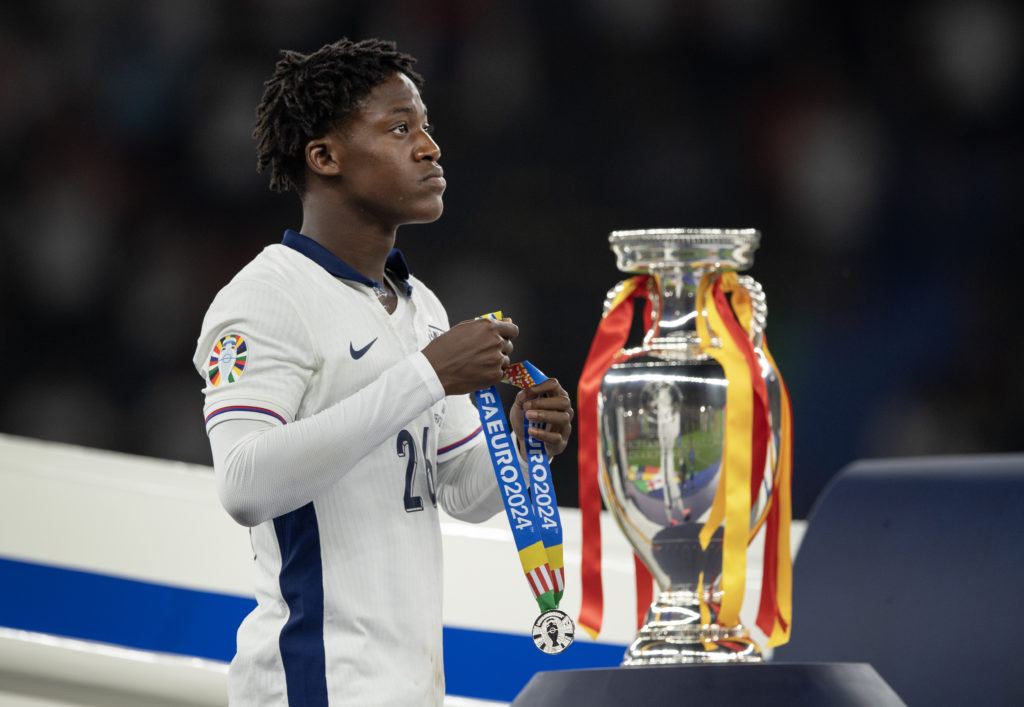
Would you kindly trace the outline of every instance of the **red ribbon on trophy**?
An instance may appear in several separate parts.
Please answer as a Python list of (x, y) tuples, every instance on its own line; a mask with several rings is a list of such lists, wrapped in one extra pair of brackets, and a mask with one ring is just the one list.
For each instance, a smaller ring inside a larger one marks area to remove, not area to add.
[[(648, 275), (639, 275), (624, 281), (603, 316), (587, 357), (578, 387), (578, 433), (579, 500), (582, 524), (581, 559), (581, 607), (577, 622), (594, 640), (600, 634), (603, 618), (603, 587), (601, 577), (601, 544), (600, 513), (602, 505), (598, 481), (598, 425), (597, 398), (602, 377), (626, 342), (633, 324), (634, 299), (644, 299), (644, 324), (649, 328), (651, 321), (651, 303), (647, 287), (654, 279)], [(634, 553), (637, 592), (636, 605), (638, 626), (642, 625), (644, 616), (653, 596), (652, 577), (646, 567)]]
[[(778, 378), (781, 394), (780, 437), (776, 446), (771, 433), (767, 390), (750, 336), (753, 319), (750, 296), (739, 284), (735, 272), (715, 272), (703, 276), (697, 294), (698, 330), (702, 350), (723, 366), (728, 382), (722, 476), (709, 517), (699, 536), (705, 549), (715, 531), (723, 525), (722, 603), (718, 619), (724, 626), (737, 625), (745, 587), (747, 545), (764, 523), (765, 541), (762, 590), (756, 624), (769, 638), (769, 647), (788, 641), (791, 612), (791, 568), (789, 528), (791, 513), (790, 487), (792, 455), (791, 407), (787, 389), (762, 337), (761, 351)], [(649, 289), (655, 278), (644, 274), (624, 281), (603, 315), (582, 372), (578, 390), (579, 498), (582, 520), (582, 601), (578, 623), (595, 639), (599, 634), (603, 618), (603, 591), (601, 581), (601, 548), (597, 398), (602, 378), (625, 343), (632, 326), (635, 299), (645, 299), (645, 323), (650, 326), (651, 303)], [(652, 577), (636, 555), (637, 619), (639, 627), (652, 600)], [(756, 527), (750, 528), (751, 508), (758, 495), (769, 458), (775, 471), (769, 505)], [(712, 345), (712, 331), (718, 337), (719, 346)]]

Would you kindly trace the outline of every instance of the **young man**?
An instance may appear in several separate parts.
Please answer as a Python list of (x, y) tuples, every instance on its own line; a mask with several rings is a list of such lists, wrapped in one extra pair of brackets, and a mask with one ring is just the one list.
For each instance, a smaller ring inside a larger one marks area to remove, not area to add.
[[(479, 523), (503, 508), (470, 393), (500, 381), (519, 329), (511, 321), (473, 320), (450, 328), (442, 305), (393, 248), (399, 225), (435, 221), (441, 214), (445, 181), (411, 58), (384, 41), (340, 41), (306, 55), (284, 51), (257, 110), (258, 168), (269, 170), (272, 189), (297, 191), (304, 211), (301, 232), (285, 231), (283, 243), (268, 246), (219, 293), (206, 314), (194, 361), (205, 380), (205, 412), (220, 500), (234, 519), (250, 528), (257, 572), (257, 609), (243, 621), (229, 678), (230, 702), (237, 705), (440, 705), (444, 692), (441, 640), (441, 541), (436, 504), (454, 516)], [(547, 426), (528, 433), (544, 441), (551, 456), (564, 451), (574, 415), (567, 392), (553, 379), (517, 396), (509, 417), (521, 440), (523, 414)]]

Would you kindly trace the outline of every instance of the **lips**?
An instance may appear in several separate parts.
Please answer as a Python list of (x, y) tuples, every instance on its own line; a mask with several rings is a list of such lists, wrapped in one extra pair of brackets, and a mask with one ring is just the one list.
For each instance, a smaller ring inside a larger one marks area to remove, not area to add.
[(423, 181), (428, 183), (441, 185), (442, 186), (446, 185), (446, 181), (443, 176), (444, 172), (439, 166), (432, 170), (424, 177)]

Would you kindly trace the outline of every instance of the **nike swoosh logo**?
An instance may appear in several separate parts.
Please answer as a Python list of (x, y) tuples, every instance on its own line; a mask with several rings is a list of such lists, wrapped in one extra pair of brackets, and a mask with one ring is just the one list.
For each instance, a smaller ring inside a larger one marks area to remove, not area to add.
[(363, 347), (359, 349), (355, 349), (352, 343), (350, 341), (350, 353), (353, 359), (359, 359), (367, 353), (367, 352), (377, 340), (377, 337), (376, 337)]

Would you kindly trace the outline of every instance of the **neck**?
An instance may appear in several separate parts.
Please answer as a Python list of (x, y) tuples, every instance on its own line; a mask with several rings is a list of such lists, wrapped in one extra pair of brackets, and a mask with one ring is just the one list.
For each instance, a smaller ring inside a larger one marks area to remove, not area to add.
[(345, 209), (333, 208), (314, 197), (307, 197), (303, 202), (303, 220), (300, 233), (317, 242), (361, 274), (380, 283), (384, 282), (385, 262), (395, 243), (396, 229), (383, 228), (368, 221), (364, 218), (355, 217)]

